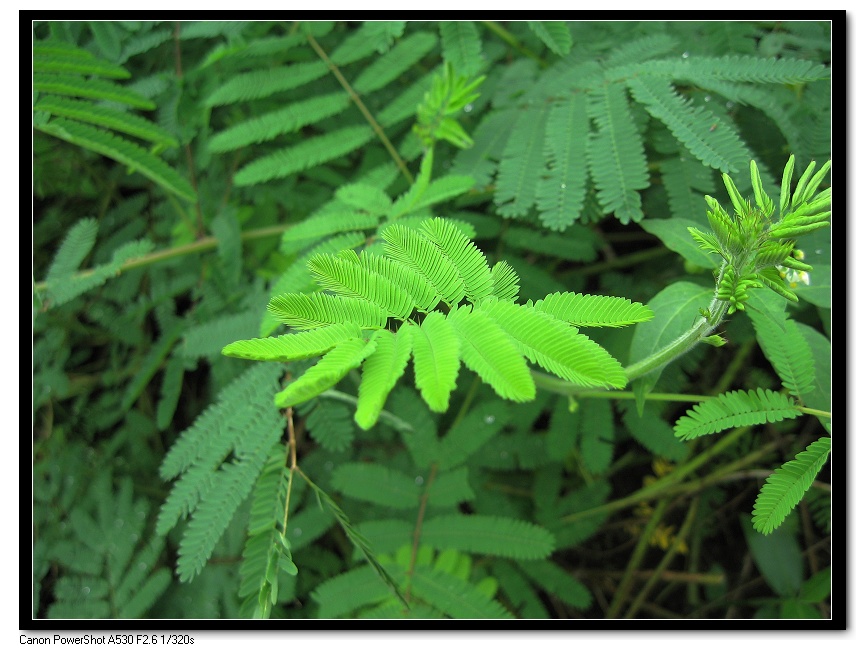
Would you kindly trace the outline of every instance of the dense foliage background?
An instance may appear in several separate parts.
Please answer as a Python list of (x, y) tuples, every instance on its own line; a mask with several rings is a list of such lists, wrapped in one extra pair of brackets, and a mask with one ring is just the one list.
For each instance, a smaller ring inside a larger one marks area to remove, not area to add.
[[(724, 347), (699, 346), (638, 387), (564, 395), (543, 386), (530, 403), (508, 402), (464, 370), (445, 413), (431, 413), (406, 373), (389, 398), (379, 424), (364, 432), (353, 422), (356, 374), (285, 416), (273, 407), (273, 393), (312, 363), (266, 364), (221, 356), (225, 344), (285, 330), (265, 308), (273, 295), (316, 289), (305, 263), (312, 253), (375, 246), (378, 228), (388, 221), (436, 215), (460, 220), (491, 263), (505, 259), (520, 277), (520, 303), (560, 291), (618, 296), (654, 307), (654, 329), (582, 330), (624, 364), (643, 359), (657, 340), (688, 328), (699, 315), (699, 297), (711, 294), (717, 262), (689, 240), (688, 225), (705, 228), (706, 193), (725, 202), (721, 171), (748, 188), (748, 160), (755, 159), (773, 196), (791, 152), (798, 169), (830, 159), (830, 22), (311, 22), (79, 22), (34, 23), (33, 424), (33, 618), (427, 617), (610, 618), (830, 618), (830, 467), (826, 466), (791, 517), (770, 536), (754, 532), (749, 516), (765, 477), (829, 429), (828, 419), (806, 416), (683, 442), (673, 425), (695, 402), (733, 389), (786, 389), (745, 313), (733, 314), (722, 328)], [(814, 269), (786, 310), (809, 349), (815, 387), (805, 405), (829, 411), (831, 233), (825, 228), (796, 241)], [(307, 480), (289, 479), (294, 462)]]

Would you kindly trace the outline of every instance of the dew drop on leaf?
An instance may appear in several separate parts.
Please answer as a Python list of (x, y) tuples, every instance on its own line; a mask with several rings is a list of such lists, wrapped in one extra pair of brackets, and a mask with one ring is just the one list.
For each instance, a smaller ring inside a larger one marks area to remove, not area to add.
[[(486, 424), (490, 424), (494, 423), (496, 419), (494, 415), (488, 415), (484, 417), (484, 421)], [(561, 186), (564, 187), (564, 185)]]
[(415, 481), (416, 485), (420, 486), (421, 485), (423, 484), (424, 480), (422, 476), (416, 476)]
[(684, 59), (688, 58), (689, 56), (689, 52), (685, 51), (687, 52), (683, 52), (682, 57)]

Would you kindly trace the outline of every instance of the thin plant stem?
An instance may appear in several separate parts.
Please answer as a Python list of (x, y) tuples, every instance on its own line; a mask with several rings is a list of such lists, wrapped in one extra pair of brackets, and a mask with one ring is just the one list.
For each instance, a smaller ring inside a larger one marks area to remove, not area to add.
[(424, 492), (421, 498), (413, 534), (410, 562), (406, 574), (406, 588), (404, 597), (407, 603), (410, 601), (411, 593), (411, 580), (415, 569), (417, 556), (426, 508), (431, 487), (437, 474), (438, 467), (437, 463), (433, 463), (426, 481)]
[(749, 339), (740, 346), (729, 363), (721, 376), (715, 384), (712, 391), (715, 394), (720, 394), (726, 392), (730, 387), (750, 355), (756, 343), (754, 339)]
[[(701, 585), (720, 585), (725, 583), (725, 577), (721, 574), (716, 574), (693, 572), (687, 572), (667, 570), (660, 571), (652, 570), (637, 570), (632, 574), (635, 579), (648, 580), (657, 574), (660, 580), (674, 584)], [(574, 571), (574, 577), (581, 580), (587, 580), (600, 577), (618, 579), (624, 576), (624, 571), (613, 571), (602, 569), (582, 569)]]
[(296, 444), (296, 439), (293, 420), (293, 410), (290, 406), (286, 411), (285, 416), (287, 420), (287, 425), (289, 438), (288, 440), (286, 454), (286, 462), (290, 458), (289, 475), (285, 502), (283, 524), (282, 530), (284, 535), (287, 533), (287, 528), (289, 516), (289, 509), (294, 473), (299, 469), (297, 465)]
[[(548, 391), (566, 395), (573, 395), (579, 398), (620, 399), (626, 399), (631, 400), (636, 399), (635, 393), (631, 391), (603, 390), (583, 390), (575, 391), (580, 387), (570, 382), (553, 377), (545, 373), (532, 370), (531, 372), (537, 386)], [(646, 401), (681, 402), (699, 402), (713, 398), (709, 395), (670, 393), (651, 393), (645, 396)]]
[[(608, 399), (621, 399), (636, 400), (636, 394), (632, 391), (602, 390), (590, 389), (533, 369), (531, 373), (537, 387), (554, 393), (581, 398)], [(713, 395), (667, 393), (649, 393), (642, 398), (647, 401), (680, 402), (700, 402), (712, 399)], [(822, 417), (831, 418), (831, 412), (798, 405), (793, 406), (802, 413)]]
[(651, 576), (634, 598), (630, 606), (624, 615), (624, 619), (631, 619), (641, 607), (651, 590), (658, 581), (663, 573), (667, 568), (677, 552), (677, 548), (688, 534), (695, 518), (699, 502), (699, 498), (694, 498), (692, 502), (684, 521), (677, 534), (670, 544), (670, 545), (661, 561), (656, 568)]
[[(218, 244), (216, 237), (207, 236), (190, 243), (158, 251), (139, 257), (130, 259), (119, 267), (118, 274), (127, 271), (191, 254), (203, 252), (215, 249)], [(272, 226), (248, 231), (241, 233), (241, 240), (247, 241), (276, 236), (281, 234), (296, 224), (285, 224), (277, 226)], [(94, 269), (88, 269), (78, 273), (74, 277), (79, 278), (88, 277), (94, 273)], [(47, 288), (47, 283), (43, 281), (34, 284), (34, 291), (41, 292)]]
[(502, 26), (492, 21), (482, 21), (483, 25), (507, 44), (526, 56), (532, 59), (544, 67), (548, 65), (540, 56), (528, 49), (520, 43), (518, 39)]
[(641, 263), (670, 255), (672, 255), (671, 251), (663, 246), (659, 246), (653, 248), (636, 252), (600, 262), (583, 266), (571, 272), (564, 274), (567, 277), (581, 277), (597, 275), (610, 270), (629, 267)]
[[(425, 512), (430, 490), (438, 471), (438, 463), (434, 462), (431, 467), (429, 474), (425, 483), (425, 488), (421, 499), (413, 535), (410, 563), (407, 572), (407, 581), (405, 595), (405, 600), (408, 602), (410, 598), (411, 580), (415, 568), (417, 553), (419, 547)], [(468, 407), (475, 394), (478, 382), (477, 379), (468, 392), (451, 426), (452, 428), (457, 426), (464, 417), (468, 410)]]
[(342, 74), (338, 67), (328, 56), (311, 34), (307, 34), (307, 39), (311, 46), (328, 67), (363, 115), (387, 150), (408, 182), (413, 185), (414, 180), (404, 161), (378, 123), (369, 111), (359, 96)]
[(657, 527), (661, 522), (671, 499), (667, 498), (657, 504), (639, 539), (637, 546), (632, 554), (626, 567), (625, 572), (614, 595), (609, 608), (605, 614), (605, 618), (610, 619), (617, 617), (629, 593), (634, 579), (634, 575), (649, 547), (649, 543)]
[[(203, 216), (201, 209), (194, 159), (190, 145), (187, 141), (184, 146), (185, 156), (189, 170), (191, 184), (196, 195), (195, 206), (197, 221), (197, 235), (201, 236), (205, 231)], [(175, 21), (174, 37), (175, 69), (176, 75), (182, 82), (183, 75), (182, 58), (180, 44), (180, 21)]]
[[(705, 613), (717, 607), (721, 606), (726, 602), (733, 602), (740, 598), (740, 594), (744, 591), (765, 582), (765, 578), (761, 575), (747, 582), (741, 584), (732, 590), (709, 602), (704, 604), (698, 609), (687, 615), (686, 618), (692, 619), (704, 617)], [(807, 555), (822, 549), (830, 544), (832, 539), (831, 537), (826, 537), (818, 542), (800, 552), (800, 556), (807, 559)]]
[(610, 513), (636, 504), (640, 502), (654, 498), (658, 495), (667, 494), (670, 488), (677, 486), (684, 478), (735, 443), (746, 433), (750, 431), (750, 427), (741, 427), (731, 432), (711, 447), (686, 463), (678, 467), (670, 473), (655, 482), (628, 496), (618, 500), (609, 502), (603, 505), (568, 515), (562, 518), (562, 522), (570, 523), (588, 517), (604, 513)]

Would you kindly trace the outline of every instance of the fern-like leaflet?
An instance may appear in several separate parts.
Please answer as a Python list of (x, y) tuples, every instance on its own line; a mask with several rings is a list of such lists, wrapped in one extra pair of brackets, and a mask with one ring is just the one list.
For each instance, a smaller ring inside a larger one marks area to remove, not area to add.
[(168, 164), (154, 154), (122, 136), (100, 127), (105, 127), (155, 143), (159, 148), (179, 146), (177, 139), (163, 128), (138, 116), (88, 101), (66, 99), (70, 97), (114, 102), (148, 110), (156, 108), (152, 102), (135, 91), (97, 77), (127, 78), (131, 75), (122, 67), (96, 58), (90, 52), (59, 41), (36, 41), (34, 45), (34, 128), (38, 130), (113, 159), (144, 175), (164, 189), (189, 201), (195, 201), (196, 193), (191, 184)]
[(817, 474), (827, 460), (831, 449), (831, 438), (823, 437), (812, 443), (803, 451), (796, 455), (795, 459), (786, 462), (771, 475), (763, 486), (755, 503), (752, 521), (756, 530), (764, 534), (769, 534), (778, 527), (811, 487)]
[(760, 388), (746, 392), (741, 390), (729, 392), (698, 404), (676, 422), (675, 433), (678, 437), (689, 440), (699, 436), (715, 433), (731, 427), (762, 424), (798, 417), (801, 413), (789, 397), (776, 392)]
[[(223, 348), (223, 354), (240, 358), (283, 362), (324, 355), (320, 361), (276, 396), (276, 404), (281, 407), (299, 404), (334, 386), (350, 370), (364, 364), (355, 420), (365, 430), (375, 424), (388, 395), (404, 371), (410, 357), (414, 358), (415, 382), (428, 406), (435, 411), (445, 411), (462, 362), (504, 398), (519, 401), (532, 400), (537, 392), (526, 361), (537, 364), (564, 379), (583, 386), (623, 387), (627, 381), (621, 366), (609, 353), (573, 328), (572, 324), (618, 327), (649, 319), (652, 313), (642, 305), (621, 299), (556, 293), (535, 304), (515, 305), (518, 277), (504, 262), (490, 269), (484, 255), (453, 222), (438, 218), (423, 220), (416, 229), (397, 223), (383, 228), (384, 256), (349, 251), (311, 256), (307, 266), (325, 293), (274, 296), (268, 307), (271, 314), (300, 331), (278, 337), (238, 341)], [(447, 315), (435, 309), (441, 302), (448, 306)], [(391, 330), (386, 327), (391, 320), (398, 324)]]

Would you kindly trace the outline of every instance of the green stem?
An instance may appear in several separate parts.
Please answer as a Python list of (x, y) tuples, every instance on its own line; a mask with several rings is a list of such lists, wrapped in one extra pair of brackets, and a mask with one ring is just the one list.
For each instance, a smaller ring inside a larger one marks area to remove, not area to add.
[(613, 259), (588, 265), (583, 266), (564, 275), (569, 278), (596, 275), (611, 270), (629, 267), (641, 263), (670, 255), (672, 255), (671, 251), (662, 245), (654, 248), (620, 256)]
[(712, 392), (718, 394), (726, 392), (732, 384), (739, 371), (751, 353), (756, 343), (755, 339), (750, 339), (743, 343), (738, 349), (722, 375), (715, 385)]
[(699, 499), (695, 497), (692, 501), (684, 522), (661, 561), (655, 569), (651, 577), (644, 585), (633, 600), (629, 608), (624, 615), (624, 619), (631, 619), (641, 607), (650, 592), (674, 557), (681, 542), (687, 535), (692, 525), (696, 515)]
[(350, 98), (360, 111), (397, 165), (399, 169), (410, 185), (414, 183), (414, 179), (402, 158), (374, 117), (369, 111), (360, 97), (343, 75), (338, 67), (328, 56), (311, 34), (307, 34), (308, 41), (316, 53), (329, 68)]
[[(216, 237), (208, 236), (187, 244), (159, 251), (130, 260), (120, 266), (120, 273), (186, 255), (215, 249), (218, 243)], [(241, 240), (246, 241), (280, 235), (295, 224), (286, 224), (288, 225), (273, 226), (245, 232), (241, 234)], [(41, 292), (46, 289), (47, 283), (43, 281), (34, 284), (34, 291)], [(86, 277), (92, 275), (94, 271), (89, 269), (80, 272), (74, 277)]]
[[(555, 393), (582, 398), (607, 399), (611, 400), (618, 399), (626, 399), (633, 400), (637, 398), (634, 391), (595, 390), (588, 390), (583, 387), (538, 371), (532, 370), (531, 373), (536, 384), (540, 388)], [(688, 403), (700, 402), (713, 399), (714, 395), (663, 393), (651, 393), (643, 397), (647, 401), (682, 402)], [(821, 417), (831, 418), (831, 412), (800, 406), (794, 406), (800, 412)]]
[[(676, 339), (657, 352), (623, 369), (629, 383), (651, 372), (662, 368), (672, 361), (688, 352), (704, 338), (708, 336), (720, 325), (729, 303), (714, 297), (710, 304), (708, 318), (701, 316), (694, 325)], [(585, 387), (557, 379), (547, 374), (534, 372), (533, 375), (536, 382), (541, 388), (567, 395), (582, 395), (589, 392)], [(633, 398), (633, 393), (622, 392), (616, 396)], [(594, 391), (594, 397), (600, 397), (603, 391)], [(698, 397), (695, 401), (707, 400), (709, 397)]]
[(655, 482), (624, 498), (593, 508), (567, 515), (561, 519), (562, 522), (569, 523), (600, 514), (611, 513), (653, 498), (660, 494), (667, 494), (669, 489), (678, 485), (684, 478), (735, 443), (747, 432), (750, 431), (750, 427), (742, 427), (732, 431), (711, 447)]
[(605, 618), (609, 619), (616, 618), (623, 605), (632, 585), (635, 572), (649, 547), (649, 543), (656, 528), (660, 524), (669, 504), (669, 499), (666, 499), (657, 504), (641, 535), (638, 543), (631, 557), (608, 610), (605, 614)]
[(803, 413), (817, 416), (831, 418), (831, 412), (827, 411), (810, 408), (802, 406), (795, 407)]
[[(414, 430), (413, 426), (409, 423), (386, 410), (382, 410), (379, 415), (379, 419), (383, 421), (396, 430), (412, 433)], [(350, 405), (357, 408), (358, 398), (343, 392), (332, 389), (329, 389), (322, 392), (319, 396), (323, 398), (333, 399)]]
[(541, 67), (545, 67), (549, 64), (539, 56), (522, 45), (517, 38), (500, 25), (491, 21), (482, 21), (483, 25), (506, 43), (521, 53), (537, 62)]
[(629, 382), (665, 366), (675, 359), (685, 354), (691, 349), (703, 338), (710, 335), (719, 325), (726, 311), (728, 305), (727, 301), (713, 299), (710, 305), (708, 319), (701, 316), (692, 327), (672, 342), (660, 350), (639, 361), (624, 368), (624, 372)]
[[(565, 395), (576, 395), (580, 398), (619, 399), (636, 399), (635, 393), (631, 391), (597, 390), (588, 390), (569, 382), (538, 371), (531, 370), (531, 372), (537, 386), (548, 391)], [(691, 403), (703, 401), (713, 398), (708, 395), (666, 393), (651, 393), (644, 398), (648, 401), (683, 402)]]

